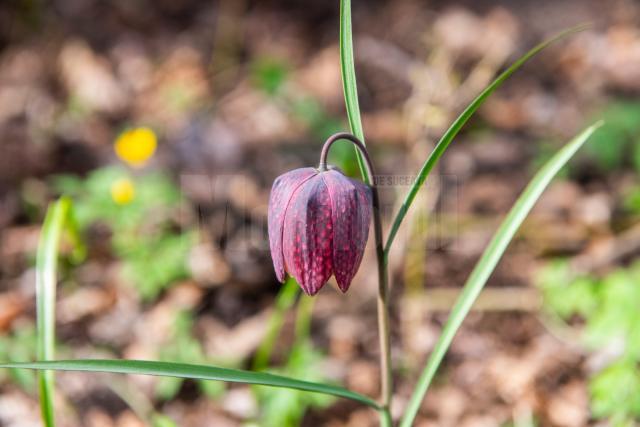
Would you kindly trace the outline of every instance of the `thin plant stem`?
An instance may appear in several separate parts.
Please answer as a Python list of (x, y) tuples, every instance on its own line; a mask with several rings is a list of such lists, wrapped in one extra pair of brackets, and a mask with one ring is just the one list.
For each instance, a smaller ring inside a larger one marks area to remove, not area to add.
[(372, 201), (375, 245), (378, 270), (378, 288), (377, 305), (380, 351), (381, 386), (380, 409), (380, 420), (383, 427), (392, 427), (390, 411), (392, 392), (392, 372), (390, 338), (390, 326), (387, 269), (385, 259), (379, 195), (375, 179), (375, 171), (370, 157), (363, 142), (351, 133), (335, 133), (325, 141), (321, 152), (319, 170), (323, 171), (327, 169), (327, 158), (330, 147), (336, 141), (341, 139), (350, 141), (358, 148), (362, 155), (367, 172), (372, 193)]

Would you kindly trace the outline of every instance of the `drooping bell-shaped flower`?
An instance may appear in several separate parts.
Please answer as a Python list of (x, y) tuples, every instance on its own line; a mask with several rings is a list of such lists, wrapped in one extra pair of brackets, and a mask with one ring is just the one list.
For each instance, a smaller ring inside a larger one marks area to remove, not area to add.
[(307, 294), (314, 295), (319, 291), (333, 273), (340, 289), (346, 292), (359, 267), (367, 241), (371, 214), (371, 189), (361, 182), (348, 178), (336, 169), (320, 170), (312, 168), (300, 168), (281, 175), (274, 182), (270, 196), (268, 212), (268, 228), (271, 253), (277, 278), (283, 282), (287, 273), (294, 277)]

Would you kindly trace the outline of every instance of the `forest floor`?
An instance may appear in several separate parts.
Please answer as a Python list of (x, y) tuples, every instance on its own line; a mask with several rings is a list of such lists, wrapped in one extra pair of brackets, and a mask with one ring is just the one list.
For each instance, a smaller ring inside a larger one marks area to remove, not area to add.
[[(180, 358), (248, 368), (262, 339), (280, 286), (274, 277), (266, 239), (266, 208), (272, 179), (290, 169), (316, 164), (323, 138), (346, 127), (339, 67), (337, 6), (327, 2), (171, 1), (100, 2), (55, 1), (45, 8), (36, 1), (0, 4), (0, 358), (32, 358), (35, 299), (33, 258), (47, 202), (60, 194), (59, 176), (75, 177), (83, 191), (100, 191), (85, 185), (92, 173), (119, 165), (112, 143), (126, 126), (149, 125), (159, 137), (159, 148), (148, 167), (130, 173), (136, 177), (162, 170), (178, 190), (181, 200), (172, 212), (145, 212), (143, 223), (152, 228), (160, 216), (178, 230), (194, 230), (199, 238), (186, 249), (186, 272), (153, 281), (144, 292), (120, 273), (129, 254), (116, 254), (111, 245), (117, 232), (99, 221), (87, 228), (88, 257), (81, 266), (64, 261), (58, 308), (59, 355), (66, 357)], [(630, 100), (640, 92), (640, 4), (630, 1), (429, 2), (405, 1), (353, 2), (356, 62), (365, 133), (383, 183), (381, 189), (386, 227), (413, 177), (434, 144), (461, 109), (509, 63), (544, 38), (573, 25), (592, 21), (592, 27), (549, 48), (529, 63), (493, 95), (445, 154), (435, 177), (427, 182), (398, 238), (390, 260), (396, 396), (392, 405), (399, 416), (458, 292), (504, 214), (544, 159), (579, 131), (603, 115), (618, 120), (620, 107), (637, 122), (640, 102)], [(580, 343), (579, 332), (549, 316), (535, 279), (542, 265), (562, 257), (593, 274), (602, 274), (634, 258), (638, 212), (628, 209), (627, 197), (639, 181), (627, 148), (607, 140), (608, 133), (576, 159), (549, 188), (514, 241), (455, 340), (432, 389), (425, 400), (416, 425), (469, 427), (515, 425), (570, 426), (598, 425), (591, 413), (588, 381), (596, 357)], [(123, 427), (146, 425), (144, 414), (154, 408), (182, 426), (261, 425), (262, 405), (278, 410), (263, 394), (243, 385), (208, 391), (193, 382), (165, 383), (155, 378), (64, 373), (57, 375), (60, 426)], [(327, 379), (375, 398), (378, 388), (374, 255), (370, 246), (350, 292), (344, 296), (329, 285), (316, 297), (311, 325), (313, 366)], [(32, 377), (3, 374), (0, 397), (0, 426), (40, 426)], [(305, 426), (374, 426), (376, 413), (345, 401), (319, 402), (288, 398), (308, 410), (300, 422)], [(295, 311), (289, 311), (273, 357), (274, 366), (284, 365), (294, 338)], [(143, 257), (141, 275), (154, 275), (173, 259), (174, 243), (168, 243), (166, 254)], [(348, 173), (357, 174), (351, 150), (338, 147), (332, 160)], [(85, 195), (84, 211), (99, 218), (103, 206)]]

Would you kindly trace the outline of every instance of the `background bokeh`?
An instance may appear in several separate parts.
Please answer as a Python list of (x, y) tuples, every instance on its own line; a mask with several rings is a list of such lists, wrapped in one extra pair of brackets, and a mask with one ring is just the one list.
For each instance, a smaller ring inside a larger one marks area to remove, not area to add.
[[(347, 129), (340, 75), (338, 43), (338, 1), (160, 0), (11, 0), (0, 2), (0, 360), (32, 360), (35, 356), (34, 253), (47, 204), (63, 193), (72, 196), (88, 253), (83, 263), (74, 263), (67, 250), (61, 262), (57, 320), (58, 356), (154, 359), (265, 369), (311, 380), (335, 381), (373, 397), (378, 393), (375, 262), (371, 246), (346, 297), (331, 282), (313, 302), (305, 299), (274, 316), (274, 306), (291, 306), (296, 293), (282, 293), (273, 273), (266, 234), (266, 207), (273, 178), (293, 168), (316, 165), (323, 140), (333, 132)], [(454, 142), (421, 193), (399, 235), (390, 261), (397, 414), (402, 410), (459, 289), (500, 221), (538, 166), (581, 129), (602, 117), (606, 124), (547, 190), (504, 257), (455, 341), (418, 417), (418, 426), (634, 426), (640, 419), (640, 268), (633, 262), (640, 249), (640, 3), (630, 0), (353, 1), (354, 47), (365, 136), (380, 175), (386, 227), (413, 177), (448, 124), (509, 63), (544, 38), (573, 25), (591, 21), (592, 27), (545, 50), (495, 92)], [(354, 403), (290, 391), (154, 378), (58, 373), (57, 417), (61, 426), (373, 426), (377, 414)], [(33, 373), (0, 372), (0, 426), (41, 426)], [(351, 146), (337, 142), (329, 160), (354, 177), (359, 174)], [(282, 326), (271, 341), (268, 332), (281, 316)], [(273, 340), (273, 351), (258, 348)]]

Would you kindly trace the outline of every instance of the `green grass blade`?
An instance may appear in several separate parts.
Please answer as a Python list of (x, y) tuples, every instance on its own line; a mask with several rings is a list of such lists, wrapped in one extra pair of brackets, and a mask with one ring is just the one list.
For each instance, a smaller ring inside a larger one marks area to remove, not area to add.
[[(55, 356), (55, 308), (57, 273), (58, 251), (69, 203), (68, 199), (61, 199), (50, 206), (47, 212), (41, 232), (36, 259), (37, 326), (38, 331), (37, 350), (37, 358), (43, 360), (52, 360)], [(51, 371), (40, 372), (38, 378), (40, 397), (40, 404), (43, 421), (46, 426), (54, 426), (55, 422), (53, 405), (54, 385), (54, 377)]]
[[(351, 15), (351, 0), (340, 0), (340, 30), (339, 43), (341, 71), (346, 110), (351, 132), (364, 143), (365, 141), (359, 106), (355, 69), (353, 47)], [(358, 149), (354, 147), (362, 178), (366, 184), (370, 184), (362, 155)]]
[[(81, 243), (75, 219), (72, 214), (72, 203), (70, 198), (62, 197), (48, 208), (40, 236), (36, 258), (37, 327), (38, 331), (37, 350), (37, 358), (43, 360), (50, 360), (55, 358), (55, 309), (58, 255), (60, 243), (63, 232), (67, 230), (74, 246), (73, 259), (78, 260), (83, 257), (84, 247)], [(53, 372), (45, 371), (40, 373), (38, 378), (41, 410), (44, 423), (47, 427), (54, 426), (55, 422), (53, 402), (54, 390), (54, 379)]]
[(419, 379), (401, 423), (400, 427), (411, 427), (423, 399), (439, 366), (455, 335), (477, 297), (518, 229), (546, 187), (557, 173), (602, 123), (598, 123), (586, 129), (560, 150), (542, 168), (534, 177), (518, 199), (500, 226), (470, 275), (457, 300), (439, 338)]
[(288, 388), (331, 395), (356, 401), (379, 410), (379, 405), (373, 400), (365, 396), (337, 386), (298, 380), (281, 376), (265, 373), (223, 368), (212, 366), (165, 362), (134, 360), (63, 360), (61, 361), (41, 361), (30, 363), (0, 363), (0, 368), (18, 368), (44, 370), (102, 372), (113, 373), (150, 375), (207, 380), (213, 380)]
[(418, 192), (435, 165), (464, 125), (492, 93), (508, 78), (526, 62), (531, 58), (554, 42), (559, 40), (566, 36), (582, 30), (587, 27), (583, 25), (568, 29), (545, 41), (537, 45), (521, 57), (502, 73), (473, 100), (451, 125), (438, 142), (430, 155), (419, 171), (415, 181), (412, 185), (395, 217), (386, 242), (385, 249), (385, 259), (387, 259), (394, 240), (402, 222), (406, 215)]

